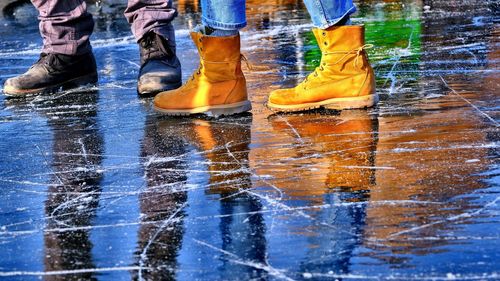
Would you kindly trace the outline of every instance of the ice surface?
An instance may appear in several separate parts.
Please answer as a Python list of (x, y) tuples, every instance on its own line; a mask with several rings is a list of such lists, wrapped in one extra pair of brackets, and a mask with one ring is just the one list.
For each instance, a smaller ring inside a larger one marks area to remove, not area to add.
[[(315, 68), (321, 57), (312, 35), (308, 15), (301, 1), (247, 1), (249, 25), (242, 33), (243, 52), (256, 70), (245, 69), (253, 108), (252, 114), (220, 118), (169, 118), (157, 116), (151, 109), (151, 99), (139, 99), (135, 92), (138, 69), (138, 49), (122, 15), (124, 2), (107, 0), (100, 10), (90, 6), (97, 19), (92, 41), (99, 65), (100, 83), (98, 87), (21, 99), (0, 98), (0, 279), (12, 280), (128, 280), (500, 280), (500, 267), (499, 56), (498, 4), (494, 1), (359, 1), (354, 21), (365, 24), (367, 42), (376, 46), (368, 52), (376, 73), (381, 103), (375, 109), (338, 112), (324, 110), (294, 114), (275, 114), (263, 106), (271, 89), (293, 86)], [(41, 45), (34, 10), (28, 5), (0, 18), (0, 82), (22, 72), (36, 60)], [(185, 80), (197, 66), (198, 58), (188, 32), (199, 20), (199, 5), (194, 1), (176, 1), (180, 16), (175, 21), (178, 49)]]

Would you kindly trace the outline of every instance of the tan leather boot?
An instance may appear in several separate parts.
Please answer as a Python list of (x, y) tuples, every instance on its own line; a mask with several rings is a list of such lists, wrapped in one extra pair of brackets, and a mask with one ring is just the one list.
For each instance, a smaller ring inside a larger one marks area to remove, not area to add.
[(181, 88), (174, 90), (163, 92), (157, 95), (154, 100), (154, 109), (159, 112), (168, 115), (185, 115), (201, 113), (215, 116), (235, 114), (247, 111), (251, 109), (251, 104), (247, 96), (246, 80), (241, 70), (240, 36), (216, 37), (206, 36), (199, 32), (192, 32), (191, 36), (198, 49), (200, 57), (200, 64), (199, 68)]
[(295, 88), (287, 89), (281, 89), (271, 92), (268, 103), (269, 108), (276, 111), (302, 111), (322, 107), (339, 110), (353, 108), (371, 107), (378, 102), (378, 97), (375, 91), (375, 79), (373, 70), (369, 63), (365, 49), (373, 46), (364, 44), (364, 26), (341, 26), (331, 28), (327, 30), (312, 29), (322, 52), (320, 66)]

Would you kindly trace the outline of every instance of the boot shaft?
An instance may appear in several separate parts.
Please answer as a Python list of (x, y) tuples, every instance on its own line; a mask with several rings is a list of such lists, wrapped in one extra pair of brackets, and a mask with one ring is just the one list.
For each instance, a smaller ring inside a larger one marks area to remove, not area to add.
[(211, 36), (207, 36), (199, 32), (191, 32), (191, 36), (198, 50), (200, 57), (200, 71), (203, 77), (212, 82), (224, 81), (236, 79), (244, 77), (241, 68), (240, 35), (232, 36), (217, 37)]
[(365, 48), (371, 48), (371, 45), (366, 45), (364, 37), (364, 26), (340, 26), (338, 27), (333, 27), (327, 30), (313, 29), (313, 32), (317, 40), (319, 47), (322, 52), (322, 57), (319, 68), (323, 71), (317, 74), (334, 79), (341, 79), (345, 77), (372, 71)]
[(191, 37), (197, 48), (201, 59), (205, 60), (221, 62), (228, 62), (235, 61), (240, 59), (240, 35), (219, 37), (205, 35), (200, 32), (191, 32)]

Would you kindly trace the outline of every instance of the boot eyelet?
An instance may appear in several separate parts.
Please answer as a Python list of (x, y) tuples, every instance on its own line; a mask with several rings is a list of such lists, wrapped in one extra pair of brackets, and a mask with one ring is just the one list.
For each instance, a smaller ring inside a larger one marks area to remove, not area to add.
[(199, 38), (199, 42), (202, 42), (202, 38)]
[(327, 46), (329, 44), (326, 42), (324, 42), (324, 45)]
[(323, 31), (322, 34), (324, 36), (326, 36), (326, 32)]
[(203, 49), (204, 48), (200, 47), (200, 51), (203, 51)]

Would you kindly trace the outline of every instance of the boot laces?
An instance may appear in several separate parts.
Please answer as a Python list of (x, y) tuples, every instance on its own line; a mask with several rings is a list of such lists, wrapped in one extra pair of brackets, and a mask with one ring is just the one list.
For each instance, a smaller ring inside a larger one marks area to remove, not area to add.
[(198, 79), (197, 78), (202, 74), (203, 67), (204, 69), (203, 60), (200, 60), (200, 63), (198, 69), (193, 73), (192, 74), (188, 79), (178, 90), (183, 89), (187, 87), (189, 87), (190, 84), (196, 82), (194, 81)]
[(196, 79), (196, 77), (201, 75), (203, 67), (204, 67), (202, 62), (200, 60), (200, 64), (196, 72), (194, 72), (191, 76), (188, 81), (192, 81)]
[(160, 36), (153, 32), (149, 32), (151, 33), (146, 34), (140, 42), (141, 50), (141, 57), (144, 62), (153, 59), (159, 59), (171, 57), (173, 54), (173, 52), (167, 44), (166, 42), (163, 42), (164, 38)]
[(337, 64), (341, 62), (348, 56), (354, 53), (356, 54), (356, 56), (354, 60), (354, 65), (357, 69), (358, 67), (359, 61), (362, 56), (364, 50), (373, 48), (375, 46), (372, 44), (366, 44), (358, 48), (355, 48), (349, 51), (345, 51), (323, 52), (322, 54), (324, 58), (324, 56), (333, 55), (344, 54), (342, 57), (335, 62), (330, 64), (325, 62), (321, 62), (319, 67), (316, 67), (314, 71), (307, 76), (302, 83), (304, 84), (304, 88), (306, 87), (307, 83), (317, 77), (319, 72), (324, 71), (324, 66), (332, 66)]
[[(201, 59), (200, 62), (198, 69), (192, 74), (188, 80), (181, 88), (187, 86), (188, 84), (193, 82), (198, 77), (202, 74), (202, 71), (204, 67), (204, 59)], [(244, 62), (249, 70), (255, 70), (255, 66), (252, 65), (248, 60), (245, 55), (241, 54), (240, 55), (240, 60)], [(225, 64), (229, 62), (222, 62), (210, 61), (206, 61), (207, 63), (216, 64)]]

